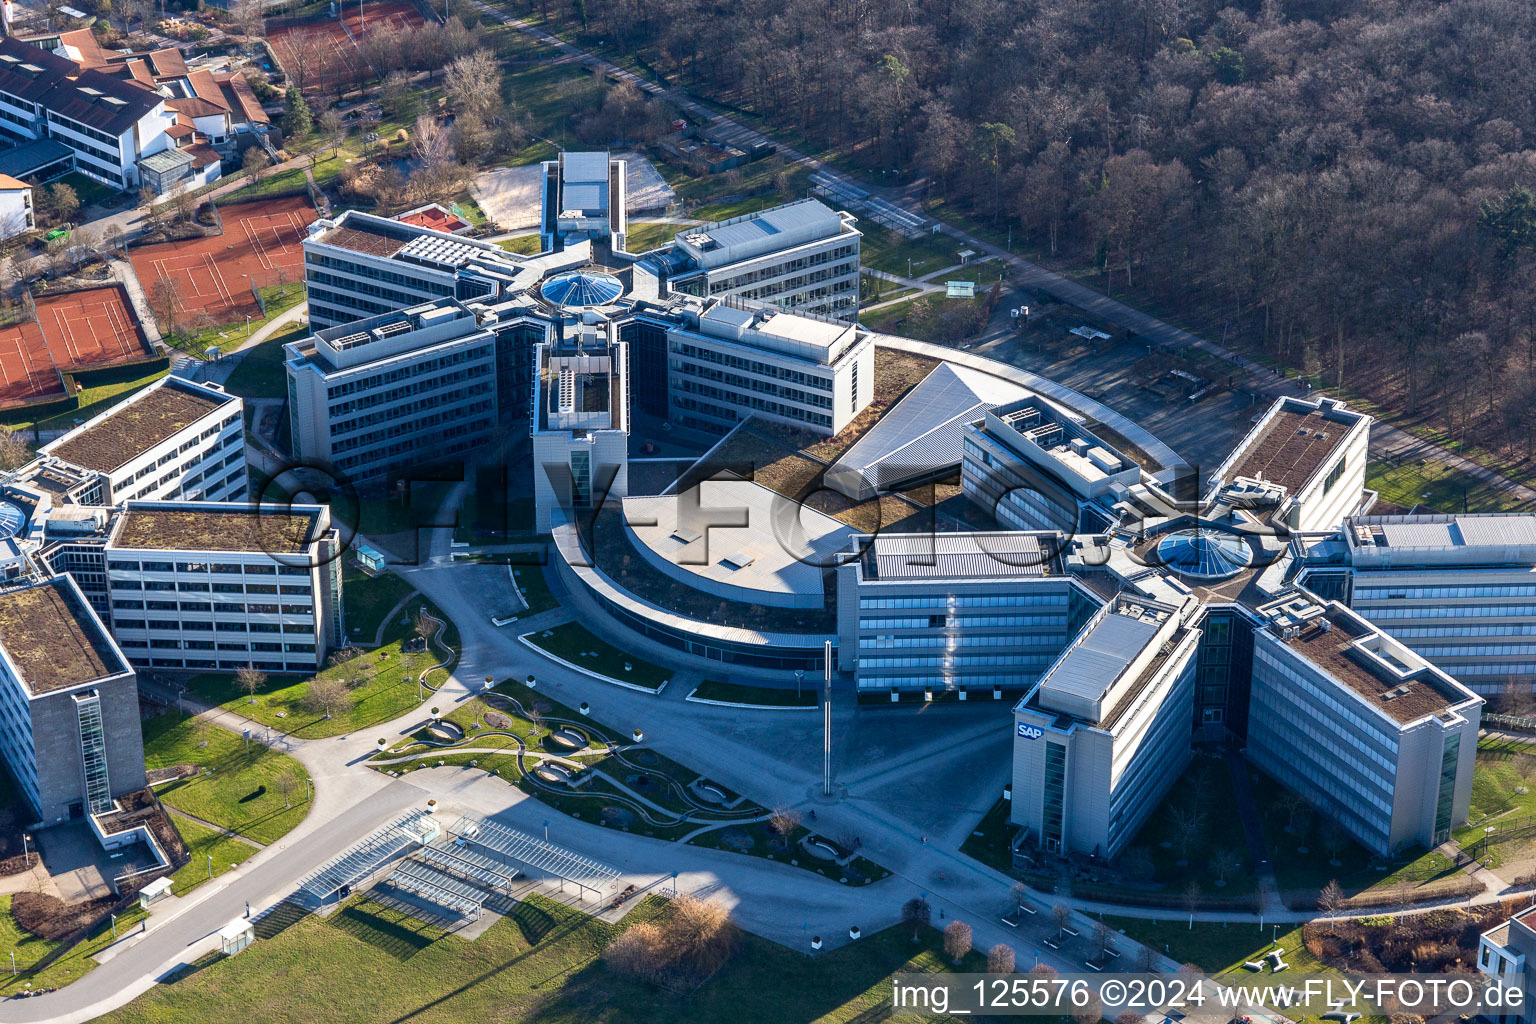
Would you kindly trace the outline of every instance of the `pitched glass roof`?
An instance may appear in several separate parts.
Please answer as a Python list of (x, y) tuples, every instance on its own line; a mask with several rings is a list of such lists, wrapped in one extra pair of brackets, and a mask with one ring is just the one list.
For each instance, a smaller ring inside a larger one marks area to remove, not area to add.
[(607, 305), (617, 299), (623, 292), (623, 284), (615, 276), (592, 270), (577, 270), (556, 275), (544, 282), (540, 290), (544, 298), (554, 304), (567, 307), (585, 307)]

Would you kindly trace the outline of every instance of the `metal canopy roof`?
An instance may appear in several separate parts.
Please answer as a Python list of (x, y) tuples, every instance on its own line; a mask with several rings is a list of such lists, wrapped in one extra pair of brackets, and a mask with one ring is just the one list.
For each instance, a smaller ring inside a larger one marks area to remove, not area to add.
[(357, 884), (373, 874), (400, 852), (419, 840), (419, 835), (413, 828), (428, 812), (417, 810), (401, 816), (373, 833), (350, 849), (302, 879), (297, 889), (320, 902), (328, 900), (344, 887)]
[(606, 182), (609, 174), (610, 154), (604, 150), (597, 152), (568, 152), (563, 155), (562, 171), (564, 182)]
[(422, 859), (462, 875), (480, 884), (502, 889), (508, 889), (513, 879), (521, 873), (519, 868), (474, 850), (467, 845), (460, 846), (449, 840), (440, 840), (420, 851)]
[(1099, 700), (1110, 688), (1120, 675), (1157, 633), (1159, 624), (1112, 612), (1103, 616), (1089, 631), (1087, 635), (1058, 662), (1043, 685), (1047, 688), (1092, 701)]
[(449, 830), (454, 834), (518, 864), (526, 865), (539, 871), (599, 891), (608, 887), (618, 878), (619, 872), (613, 867), (484, 818), (466, 814)]
[(398, 866), (389, 879), (390, 885), (406, 890), (466, 917), (479, 917), (487, 893), (477, 887), (424, 863), (407, 860)]

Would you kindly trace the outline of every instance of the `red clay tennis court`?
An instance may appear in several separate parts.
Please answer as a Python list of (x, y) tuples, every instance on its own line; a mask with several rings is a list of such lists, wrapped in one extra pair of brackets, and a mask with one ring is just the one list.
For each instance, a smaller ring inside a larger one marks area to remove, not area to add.
[(168, 279), (176, 290), (175, 310), (181, 315), (204, 315), (210, 325), (232, 322), (245, 314), (260, 315), (251, 284), (263, 287), (279, 283), (280, 275), (291, 283), (302, 277), (302, 242), (317, 214), (306, 195), (219, 207), (224, 229), (221, 235), (155, 244), (130, 249), (130, 262), (155, 309), (154, 281)]
[(360, 12), (357, 2), (342, 2), (342, 18), (323, 18), (317, 21), (269, 25), (268, 38), (279, 61), (291, 75), (297, 74), (302, 80), (306, 90), (352, 80), (363, 58), (357, 51), (357, 42), (369, 33), (386, 28), (413, 29), (426, 23), (416, 6), (396, 0), (364, 3)]
[(99, 367), (146, 358), (154, 355), (120, 285), (37, 298), (36, 302), (37, 321), (0, 328), (0, 406), (22, 404), (64, 394), (60, 371)]

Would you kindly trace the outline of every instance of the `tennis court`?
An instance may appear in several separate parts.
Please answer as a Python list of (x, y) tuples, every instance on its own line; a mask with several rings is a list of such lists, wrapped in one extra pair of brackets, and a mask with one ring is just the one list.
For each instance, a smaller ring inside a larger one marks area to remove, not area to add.
[(355, 80), (363, 61), (357, 42), (369, 33), (385, 29), (408, 30), (425, 25), (424, 18), (415, 6), (395, 0), (362, 4), (343, 2), (343, 17), (306, 22), (269, 24), (268, 37), (274, 52), (282, 66), (302, 83), (305, 91)]
[(120, 285), (36, 298), (37, 321), (0, 328), (0, 406), (30, 403), (54, 395), (63, 396), (62, 371), (105, 366), (147, 358), (154, 355)]
[(251, 288), (279, 283), (280, 278), (292, 283), (302, 278), (302, 242), (316, 213), (306, 195), (230, 205), (220, 208), (223, 224), (222, 235), (130, 248), (130, 260), (159, 318), (163, 316), (154, 282), (167, 279), (174, 288), (176, 317), (194, 316), (212, 325), (232, 322), (245, 315), (261, 315)]

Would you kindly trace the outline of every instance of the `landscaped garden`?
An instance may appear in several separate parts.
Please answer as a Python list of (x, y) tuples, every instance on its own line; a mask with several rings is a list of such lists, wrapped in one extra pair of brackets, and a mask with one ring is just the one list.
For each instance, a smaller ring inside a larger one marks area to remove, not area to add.
[(687, 839), (694, 844), (778, 860), (858, 886), (885, 876), (888, 871), (857, 855), (855, 837), (814, 835), (813, 822), (788, 809), (772, 812), (642, 744), (643, 738), (624, 734), (517, 681), (504, 681), (488, 693), (465, 701), (374, 757), (371, 763), (381, 771), (399, 775), (424, 768), (463, 767), (496, 775), (561, 812), (608, 827), (670, 841)]
[[(895, 926), (815, 957), (745, 933), (735, 951), (716, 974), (696, 989), (681, 995), (625, 977), (599, 955), (623, 932), (666, 913), (664, 904), (653, 898), (642, 902), (617, 926), (590, 917), (534, 895), (471, 942), (359, 897), (328, 918), (303, 916), (281, 931), (261, 921), (256, 943), (228, 963), (216, 957), (102, 1019), (107, 1024), (144, 1024), (217, 1019), (233, 1006), (259, 1007), (262, 1020), (300, 1022), (323, 1018), (363, 1024), (409, 1020), (413, 1024), (460, 1024), (465, 1021), (513, 1020), (529, 1024), (564, 1024), (601, 1019), (628, 1024), (736, 1024), (749, 1021), (849, 1022), (885, 1019), (890, 1011), (890, 974), (902, 971), (939, 974), (987, 969), (985, 953), (972, 950), (957, 967), (944, 951), (939, 931)], [(1036, 1018), (1042, 1024), (1061, 1024), (1056, 1019)]]
[[(13, 911), (13, 901), (18, 897), (29, 897), (35, 894), (0, 895), (0, 959), (5, 967), (0, 969), (0, 995), (8, 996), (23, 992), (67, 985), (88, 973), (98, 965), (92, 957), (114, 941), (113, 925), (109, 920), (67, 951), (59, 954), (62, 942), (44, 938), (22, 927)], [(135, 904), (117, 917), (116, 927), (118, 936), (130, 934), (138, 928), (145, 915)], [(14, 951), (17, 974), (7, 969)]]
[(599, 638), (575, 622), (524, 635), (523, 639), (543, 652), (569, 664), (616, 681), (649, 690), (658, 691), (671, 679), (671, 670), (655, 665), (628, 653)]
[[(404, 646), (419, 638), (417, 604), (413, 599), (406, 625), (392, 619), (386, 626), (383, 646), (369, 650), (356, 650), (351, 658), (332, 664), (312, 677), (296, 680), (291, 676), (265, 678), (251, 693), (243, 689), (236, 675), (220, 673), (201, 674), (191, 678), (189, 687), (196, 696), (278, 730), (305, 738), (318, 738), (345, 734), (399, 717), (419, 705), (452, 669), (458, 655), (458, 629), (424, 597), (428, 620), (446, 623), (432, 632), (429, 650), (407, 653)], [(418, 675), (427, 673), (425, 690), (418, 687)], [(446, 658), (447, 665), (433, 669)]]
[[(275, 842), (303, 820), (310, 807), (303, 766), (294, 759), (253, 740), (248, 741), (205, 720), (169, 710), (144, 722), (145, 764), (151, 770), (194, 765), (195, 771), (185, 778), (155, 787), (159, 799), (170, 809), (179, 828), (186, 822), (176, 811), (264, 846)], [(237, 862), (243, 851), (222, 847), (207, 836), (197, 836), (203, 848), (193, 850), (194, 861), (201, 860), (205, 878), (209, 853)], [(191, 848), (193, 836), (183, 833)]]

